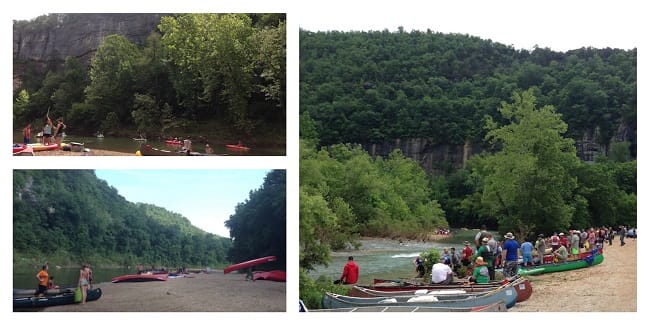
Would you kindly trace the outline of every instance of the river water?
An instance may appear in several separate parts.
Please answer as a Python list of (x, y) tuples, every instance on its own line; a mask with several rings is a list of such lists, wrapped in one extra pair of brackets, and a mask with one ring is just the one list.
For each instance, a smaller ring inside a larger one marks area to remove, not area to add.
[(414, 259), (421, 253), (434, 248), (438, 249), (442, 252), (443, 247), (455, 247), (458, 253), (463, 247), (463, 240), (459, 238), (446, 243), (432, 242), (410, 241), (399, 242), (395, 240), (383, 239), (365, 239), (361, 241), (362, 245), (359, 250), (344, 251), (332, 252), (329, 267), (319, 266), (313, 271), (309, 273), (310, 278), (315, 279), (322, 275), (333, 279), (338, 279), (349, 256), (353, 256), (355, 261), (359, 266), (360, 271), (359, 284), (372, 284), (374, 278), (385, 278), (389, 279), (412, 278), (416, 275), (415, 270)]
[[(103, 138), (78, 136), (72, 135), (66, 135), (62, 142), (65, 143), (74, 142), (83, 143), (85, 148), (94, 149), (136, 154), (134, 153), (140, 149), (141, 142), (133, 140), (132, 138), (107, 136)], [(286, 154), (285, 148), (269, 148), (251, 147), (250, 151), (240, 152), (235, 152), (226, 150), (225, 146), (210, 144), (213, 148), (214, 153), (218, 155), (234, 155), (257, 156), (281, 156)], [(155, 148), (173, 150), (174, 147), (166, 144), (164, 140), (149, 140), (146, 142)], [(14, 143), (22, 143), (22, 132), (14, 132), (13, 137)], [(204, 144), (198, 144), (194, 143), (192, 146), (193, 150), (204, 152)], [(38, 142), (42, 140), (40, 137), (32, 136), (32, 142)]]

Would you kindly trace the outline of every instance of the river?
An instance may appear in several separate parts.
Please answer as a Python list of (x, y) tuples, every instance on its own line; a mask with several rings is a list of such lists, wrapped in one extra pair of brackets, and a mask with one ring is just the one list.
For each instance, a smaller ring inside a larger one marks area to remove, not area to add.
[[(134, 153), (140, 149), (140, 142), (128, 137), (119, 137), (107, 136), (102, 138), (98, 137), (93, 137), (70, 135), (66, 135), (62, 142), (65, 143), (74, 142), (83, 143), (85, 148), (94, 149), (136, 154)], [(212, 144), (214, 153), (218, 155), (234, 155), (257, 156), (279, 156), (286, 155), (286, 148), (263, 148), (252, 146), (249, 151), (241, 152), (234, 152), (226, 150), (225, 146)], [(174, 148), (166, 144), (164, 140), (148, 140), (148, 144), (155, 148), (165, 149), (169, 150)], [(22, 132), (14, 132), (13, 137), (14, 143), (22, 143)], [(204, 145), (194, 143), (192, 146), (195, 151), (204, 152)], [(41, 141), (41, 137), (32, 136), (32, 142), (37, 142)]]
[(361, 240), (362, 245), (359, 250), (343, 251), (331, 252), (331, 261), (328, 267), (318, 265), (315, 270), (310, 272), (309, 275), (313, 280), (322, 275), (332, 279), (336, 279), (341, 275), (343, 267), (347, 261), (348, 257), (353, 255), (355, 262), (359, 265), (360, 273), (358, 284), (372, 284), (374, 278), (386, 278), (390, 279), (411, 278), (416, 275), (413, 260), (421, 253), (427, 251), (432, 248), (437, 248), (442, 252), (443, 247), (455, 247), (459, 254), (463, 247), (463, 242), (467, 238), (452, 238), (451, 241), (441, 242), (401, 241), (385, 239), (367, 239)]

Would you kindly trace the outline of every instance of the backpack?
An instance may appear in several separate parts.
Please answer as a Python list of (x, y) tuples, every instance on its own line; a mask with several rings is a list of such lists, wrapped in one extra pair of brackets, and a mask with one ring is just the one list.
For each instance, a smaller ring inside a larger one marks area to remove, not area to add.
[(497, 244), (495, 240), (494, 239), (490, 239), (488, 242), (488, 246), (492, 255), (492, 256), (496, 256), (498, 253)]

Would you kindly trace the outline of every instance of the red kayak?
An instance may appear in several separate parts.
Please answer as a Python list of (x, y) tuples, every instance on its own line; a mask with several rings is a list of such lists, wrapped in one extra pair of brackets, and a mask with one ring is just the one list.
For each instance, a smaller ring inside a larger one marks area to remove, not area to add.
[(257, 265), (275, 261), (278, 259), (274, 256), (267, 256), (265, 257), (259, 258), (247, 261), (242, 262), (237, 264), (234, 264), (225, 268), (224, 269), (224, 274), (230, 273), (230, 272), (249, 267), (255, 266)]
[(125, 282), (135, 282), (158, 281), (167, 281), (168, 278), (168, 274), (128, 274), (112, 278), (112, 283)]
[(24, 150), (28, 147), (24, 144), (13, 144), (13, 153), (16, 153)]
[(227, 144), (225, 145), (226, 149), (233, 151), (246, 151), (250, 150), (250, 148), (242, 145), (234, 144)]
[(257, 271), (253, 272), (253, 280), (269, 280), (279, 282), (286, 282), (286, 272), (281, 270), (273, 270), (271, 271)]

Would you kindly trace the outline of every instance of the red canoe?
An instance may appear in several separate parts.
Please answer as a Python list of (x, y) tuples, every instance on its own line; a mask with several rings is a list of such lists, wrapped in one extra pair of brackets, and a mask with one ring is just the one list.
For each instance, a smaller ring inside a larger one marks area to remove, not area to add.
[(246, 151), (250, 150), (250, 148), (245, 146), (233, 144), (227, 144), (225, 145), (226, 149), (234, 151)]
[(167, 281), (168, 278), (168, 274), (128, 274), (112, 278), (112, 283), (125, 282), (135, 282), (158, 281)]
[(255, 271), (253, 274), (253, 280), (269, 280), (279, 282), (286, 282), (286, 272), (281, 270), (274, 270), (272, 271)]
[(249, 267), (255, 266), (257, 265), (275, 261), (278, 259), (274, 256), (265, 256), (267, 257), (262, 257), (260, 258), (242, 262), (237, 264), (234, 264), (225, 268), (224, 269), (224, 274), (230, 273), (230, 272)]
[(166, 144), (175, 145), (179, 145), (183, 144), (183, 141), (179, 140), (166, 140), (165, 142)]

